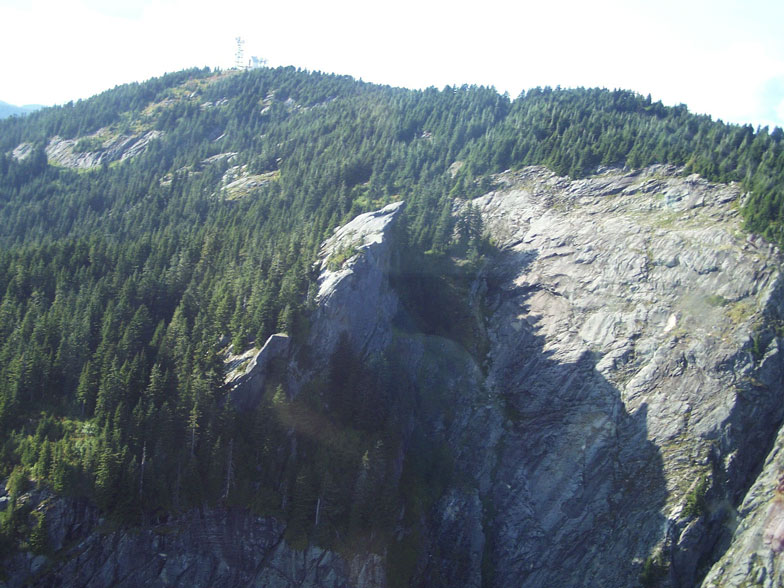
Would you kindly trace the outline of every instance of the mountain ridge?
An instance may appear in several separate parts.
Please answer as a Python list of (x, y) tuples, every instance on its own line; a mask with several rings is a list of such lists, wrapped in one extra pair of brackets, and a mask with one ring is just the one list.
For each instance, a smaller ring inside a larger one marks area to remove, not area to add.
[(45, 106), (37, 104), (30, 104), (21, 106), (17, 106), (0, 100), (0, 119), (6, 118), (12, 116), (23, 116), (32, 112), (45, 108)]

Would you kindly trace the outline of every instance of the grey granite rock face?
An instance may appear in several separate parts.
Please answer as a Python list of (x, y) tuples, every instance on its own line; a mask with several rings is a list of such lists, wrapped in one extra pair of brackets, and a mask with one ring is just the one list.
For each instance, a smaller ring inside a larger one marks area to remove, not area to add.
[[(669, 570), (665, 584), (691, 586), (720, 533), (722, 513), (683, 513), (689, 494), (703, 475), (710, 479), (716, 502), (738, 500), (782, 418), (781, 387), (783, 368), (778, 339), (765, 325), (780, 320), (780, 284), (777, 253), (771, 246), (742, 234), (735, 204), (740, 195), (734, 186), (715, 186), (695, 176), (681, 177), (674, 168), (655, 167), (639, 172), (610, 171), (582, 181), (571, 181), (538, 167), (498, 176), (498, 190), (474, 201), (501, 252), (495, 271), (489, 332), (493, 341), (487, 386), (505, 403), (509, 415), (501, 442), (492, 498), (496, 512), (505, 513), (496, 520), (493, 558), (497, 586), (522, 581), (527, 585), (635, 585), (645, 558), (660, 550)], [(701, 532), (694, 532), (694, 519), (700, 519)]]
[(322, 246), (320, 254), (317, 305), (309, 341), (319, 356), (328, 357), (342, 333), (346, 333), (351, 343), (357, 351), (369, 354), (385, 348), (390, 342), (389, 326), (398, 309), (398, 298), (389, 285), (389, 274), (394, 241), (389, 236), (395, 220), (404, 206), (404, 202), (395, 202), (378, 211), (362, 214), (338, 229)]
[(291, 548), (283, 538), (284, 526), (272, 518), (255, 516), (245, 511), (216, 509), (188, 513), (166, 523), (134, 531), (110, 531), (102, 527), (96, 510), (81, 502), (65, 499), (45, 500), (39, 508), (47, 510), (47, 524), (51, 543), (56, 552), (56, 558), (19, 554), (6, 562), (7, 587), (31, 586), (139, 587), (187, 586), (196, 587), (275, 587), (310, 586), (322, 588), (336, 588), (350, 586), (384, 587), (384, 578), (381, 559), (378, 555), (357, 554), (348, 560), (317, 547), (309, 547), (303, 551)]
[(725, 549), (721, 557), (712, 567), (701, 585), (712, 588), (758, 586), (771, 587), (784, 585), (784, 560), (781, 555), (784, 550), (784, 465), (784, 430), (780, 430), (762, 469), (737, 510), (728, 521), (726, 527)]

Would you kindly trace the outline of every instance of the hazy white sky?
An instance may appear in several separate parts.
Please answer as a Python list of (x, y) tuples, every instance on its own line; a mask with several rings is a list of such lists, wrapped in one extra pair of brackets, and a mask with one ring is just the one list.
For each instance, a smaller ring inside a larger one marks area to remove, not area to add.
[(408, 0), (381, 3), (370, 0), (257, 0), (0, 0), (0, 64), (0, 100), (19, 105), (31, 103), (54, 104), (86, 97), (122, 83), (139, 80), (192, 66), (231, 67), (238, 35), (246, 39), (245, 54), (265, 57), (271, 65), (293, 65), (307, 69), (349, 74), (367, 81), (413, 87), (469, 83), (491, 85), (514, 96), (533, 86), (596, 86), (632, 89), (669, 104), (686, 103), (692, 112), (707, 113), (726, 121), (784, 127), (784, 0), (536, 0), (486, 0), (479, 2)]

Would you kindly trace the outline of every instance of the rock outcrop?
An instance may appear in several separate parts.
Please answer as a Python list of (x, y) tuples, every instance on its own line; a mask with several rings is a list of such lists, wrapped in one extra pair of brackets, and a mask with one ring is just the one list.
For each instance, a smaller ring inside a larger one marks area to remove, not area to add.
[[(229, 398), (233, 405), (239, 409), (251, 409), (258, 405), (264, 392), (264, 386), (273, 368), (273, 362), (286, 361), (289, 348), (290, 337), (284, 333), (278, 333), (270, 336), (261, 349), (251, 349), (239, 355), (230, 355), (225, 361), (227, 372), (225, 379)], [(285, 367), (281, 367), (281, 371), (285, 372)]]
[(347, 332), (357, 349), (370, 353), (386, 348), (406, 364), (409, 378), (448, 397), (451, 418), (418, 425), (446, 438), (465, 483), (443, 496), (433, 512), (431, 542), (419, 581), (468, 585), (630, 585), (654, 577), (664, 585), (691, 586), (720, 554), (723, 529), (749, 485), (782, 418), (780, 383), (784, 375), (779, 340), (770, 325), (782, 320), (778, 252), (771, 246), (742, 232), (736, 205), (741, 196), (737, 187), (711, 184), (696, 176), (683, 177), (676, 168), (658, 166), (637, 173), (611, 169), (585, 180), (571, 181), (538, 167), (496, 177), (496, 190), (472, 202), (498, 250), (473, 289), (484, 293), (489, 354), (477, 359), (454, 339), (390, 330), (390, 318), (399, 305), (377, 269), (387, 264), (357, 265), (363, 256), (351, 248), (350, 234), (374, 234), (369, 221), (386, 225), (386, 214), (364, 215), (340, 230), (322, 251), (319, 304), (312, 342), (323, 341), (327, 351), (339, 333)]
[[(105, 128), (88, 137), (77, 139), (64, 139), (56, 135), (50, 139), (45, 149), (49, 162), (71, 168), (90, 169), (105, 163), (124, 160), (135, 156), (143, 152), (151, 141), (159, 138), (164, 133), (156, 130), (151, 130), (146, 132), (126, 135), (114, 135)], [(88, 146), (82, 150), (78, 150), (83, 143)]]
[[(242, 198), (252, 194), (264, 186), (275, 180), (279, 177), (279, 171), (277, 170), (259, 174), (249, 174), (247, 165), (235, 165), (226, 170), (222, 178), (219, 193), (228, 200), (234, 200)], [(216, 160), (216, 155), (203, 162), (203, 164)], [(232, 154), (229, 154), (229, 162)]]
[(362, 214), (338, 229), (322, 246), (320, 254), (317, 302), (309, 343), (320, 357), (329, 357), (341, 334), (345, 333), (356, 350), (368, 354), (384, 349), (390, 342), (390, 324), (398, 309), (398, 298), (388, 282), (394, 241), (390, 236), (395, 220), (404, 207), (404, 202), (395, 202), (378, 211)]
[(16, 147), (11, 153), (12, 157), (18, 161), (22, 161), (28, 158), (33, 151), (33, 147), (32, 143), (27, 142), (23, 142)]

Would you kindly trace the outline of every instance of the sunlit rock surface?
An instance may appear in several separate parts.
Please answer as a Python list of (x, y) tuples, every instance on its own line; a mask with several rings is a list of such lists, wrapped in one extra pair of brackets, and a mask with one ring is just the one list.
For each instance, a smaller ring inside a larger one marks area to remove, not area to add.
[(48, 162), (70, 168), (88, 169), (116, 161), (121, 161), (138, 155), (144, 151), (150, 142), (160, 137), (163, 133), (157, 130), (151, 130), (146, 132), (121, 135), (114, 134), (105, 129), (101, 129), (94, 134), (82, 139), (89, 141), (89, 147), (84, 150), (80, 150), (80, 139), (66, 139), (56, 136), (52, 137), (47, 144), (45, 150)]
[(390, 341), (389, 324), (397, 311), (397, 296), (389, 286), (389, 272), (394, 243), (390, 236), (395, 220), (403, 209), (404, 202), (395, 202), (378, 211), (362, 214), (338, 229), (322, 246), (320, 254), (317, 305), (309, 341), (319, 355), (328, 356), (341, 334), (346, 333), (357, 350), (369, 353), (383, 349)]

